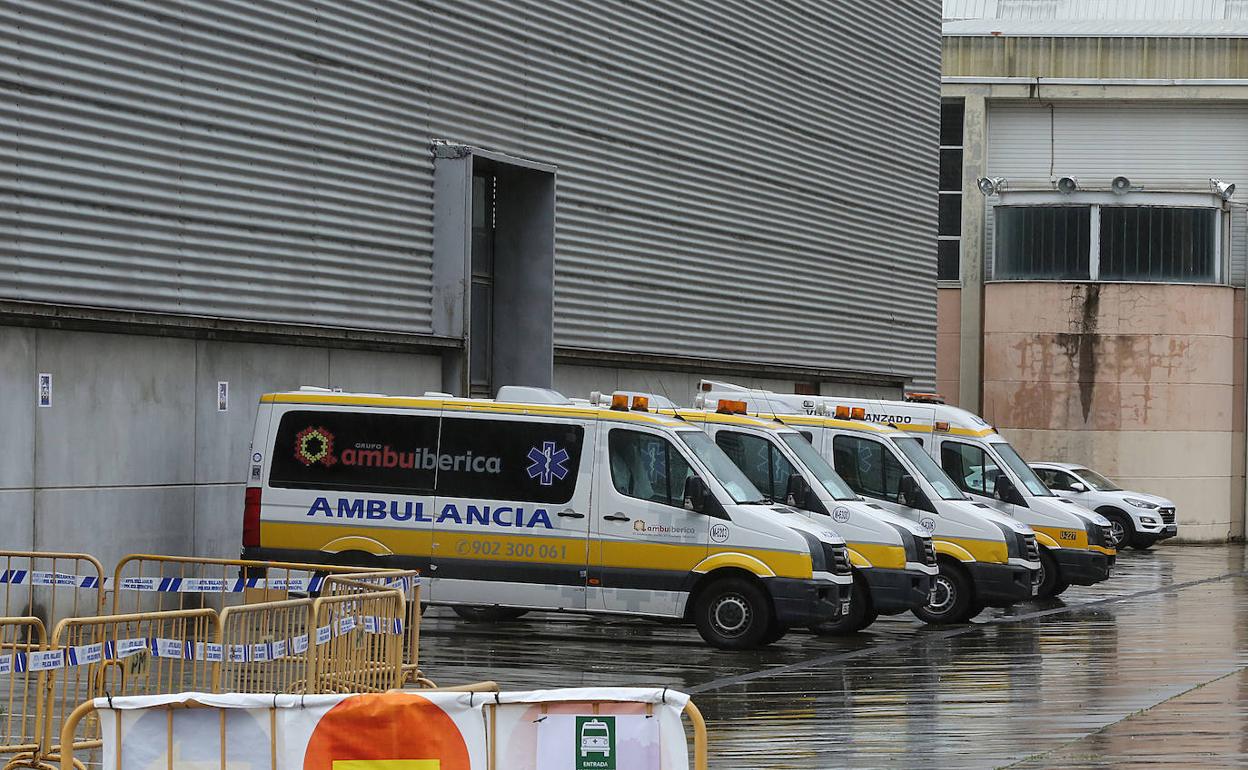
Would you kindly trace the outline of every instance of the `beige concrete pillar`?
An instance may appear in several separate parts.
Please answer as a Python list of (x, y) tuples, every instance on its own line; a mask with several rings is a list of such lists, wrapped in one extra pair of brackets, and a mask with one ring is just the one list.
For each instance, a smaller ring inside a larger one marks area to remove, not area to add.
[(983, 93), (967, 93), (964, 98), (965, 112), (963, 132), (963, 200), (961, 220), (960, 275), (962, 289), (960, 295), (959, 360), (958, 405), (977, 413), (982, 413), (983, 325), (983, 271), (986, 252), (985, 235), (985, 210), (983, 197), (977, 186), (977, 180), (987, 174), (987, 101)]

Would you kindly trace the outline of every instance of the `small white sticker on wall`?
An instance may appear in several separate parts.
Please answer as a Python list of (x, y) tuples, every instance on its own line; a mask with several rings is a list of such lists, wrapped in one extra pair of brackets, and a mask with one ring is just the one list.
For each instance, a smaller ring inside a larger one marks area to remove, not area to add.
[(228, 411), (228, 397), (229, 385), (228, 381), (219, 381), (217, 384), (217, 411), (224, 412)]
[(52, 373), (40, 373), (38, 376), (38, 407), (52, 407)]

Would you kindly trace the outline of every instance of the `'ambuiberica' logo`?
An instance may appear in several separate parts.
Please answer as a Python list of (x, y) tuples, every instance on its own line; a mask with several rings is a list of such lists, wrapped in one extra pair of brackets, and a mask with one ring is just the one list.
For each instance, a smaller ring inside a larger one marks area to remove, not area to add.
[[(457, 455), (443, 454), (424, 448), (417, 448), (406, 451), (396, 449), (387, 444), (359, 442), (336, 453), (334, 434), (323, 426), (309, 426), (295, 436), (294, 456), (297, 461), (307, 467), (319, 464), (327, 468), (340, 464), (347, 467), (370, 467), (374, 468), (497, 474), (502, 472), (501, 457), (476, 455), (471, 450)], [(567, 475), (567, 469), (561, 464), (569, 458), (565, 449), (553, 453), (552, 467), (547, 473), (555, 473), (560, 480)], [(530, 467), (530, 477), (535, 476)], [(549, 441), (545, 446), (554, 447)]]

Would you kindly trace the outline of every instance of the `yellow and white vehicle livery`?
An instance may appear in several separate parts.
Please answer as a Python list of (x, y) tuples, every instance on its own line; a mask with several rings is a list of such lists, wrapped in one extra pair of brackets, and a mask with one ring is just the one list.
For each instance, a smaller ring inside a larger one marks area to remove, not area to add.
[(801, 405), (808, 397), (747, 389), (721, 383), (710, 383), (713, 389), (700, 395), (707, 404), (726, 396), (741, 400), (761, 417), (774, 417), (800, 432), (822, 456), (828, 458), (841, 478), (856, 492), (878, 506), (921, 524), (933, 537), (942, 568), (927, 606), (915, 613), (923, 620), (935, 623), (967, 622), (988, 606), (1003, 607), (1032, 598), (1040, 568), (1038, 544), (1032, 528), (983, 504), (970, 501), (925, 451), (917, 438), (895, 429), (864, 421), (847, 406), (836, 408), (826, 415), (823, 402), (816, 405), (816, 415), (807, 415)]
[(364, 562), (420, 569), (426, 578), (422, 596), (428, 603), (493, 610), (497, 617), (539, 610), (646, 616), (692, 621), (709, 644), (734, 650), (775, 642), (789, 628), (833, 620), (849, 597), (852, 578), (843, 538), (796, 511), (766, 504), (762, 495), (703, 432), (682, 421), (651, 413), (577, 406), (553, 390), (504, 387), (496, 400), (442, 396), (404, 397), (343, 393), (311, 388), (261, 397), (250, 457), (243, 540), (245, 557), (358, 564)]
[(930, 599), (933, 578), (938, 574), (936, 552), (929, 533), (913, 521), (869, 505), (844, 483), (800, 433), (782, 424), (746, 416), (744, 402), (722, 401), (715, 410), (677, 408), (663, 396), (618, 391), (614, 397), (644, 398), (664, 414), (672, 414), (706, 431), (723, 451), (768, 498), (809, 513), (814, 520), (834, 530), (846, 540), (856, 580), (849, 613), (815, 629), (821, 633), (852, 633), (868, 626), (881, 614), (892, 615), (924, 607)]
[[(817, 396), (786, 396), (799, 410), (813, 415), (821, 409), (833, 414), (837, 407), (860, 411), (862, 420), (892, 427), (919, 439), (923, 448), (968, 497), (1031, 526), (1041, 547), (1037, 595), (1044, 597), (1060, 594), (1071, 584), (1093, 585), (1109, 578), (1116, 558), (1116, 550), (1112, 548), (1109, 522), (1103, 516), (1053, 494), (1007, 441), (985, 420), (963, 409), (946, 405), (933, 394), (911, 394), (908, 401), (878, 400)], [(705, 382), (703, 387), (714, 393), (722, 383)]]

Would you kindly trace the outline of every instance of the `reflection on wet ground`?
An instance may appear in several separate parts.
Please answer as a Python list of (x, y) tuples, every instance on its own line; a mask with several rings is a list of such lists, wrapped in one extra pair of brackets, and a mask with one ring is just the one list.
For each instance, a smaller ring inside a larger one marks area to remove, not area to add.
[(761, 653), (728, 653), (707, 648), (692, 629), (626, 620), (539, 615), (506, 625), (469, 624), (441, 609), (430, 610), (422, 629), (422, 667), (442, 683), (494, 678), (508, 688), (658, 684), (690, 691), (708, 719), (713, 768), (1033, 768), (1214, 767), (1248, 766), (1248, 648), (1248, 579), (1244, 546), (1173, 547), (1121, 554), (1116, 576), (1099, 587), (1072, 587), (1061, 599), (985, 613), (972, 625), (939, 629), (924, 626), (908, 615), (882, 619), (865, 633), (844, 639), (792, 634)]

